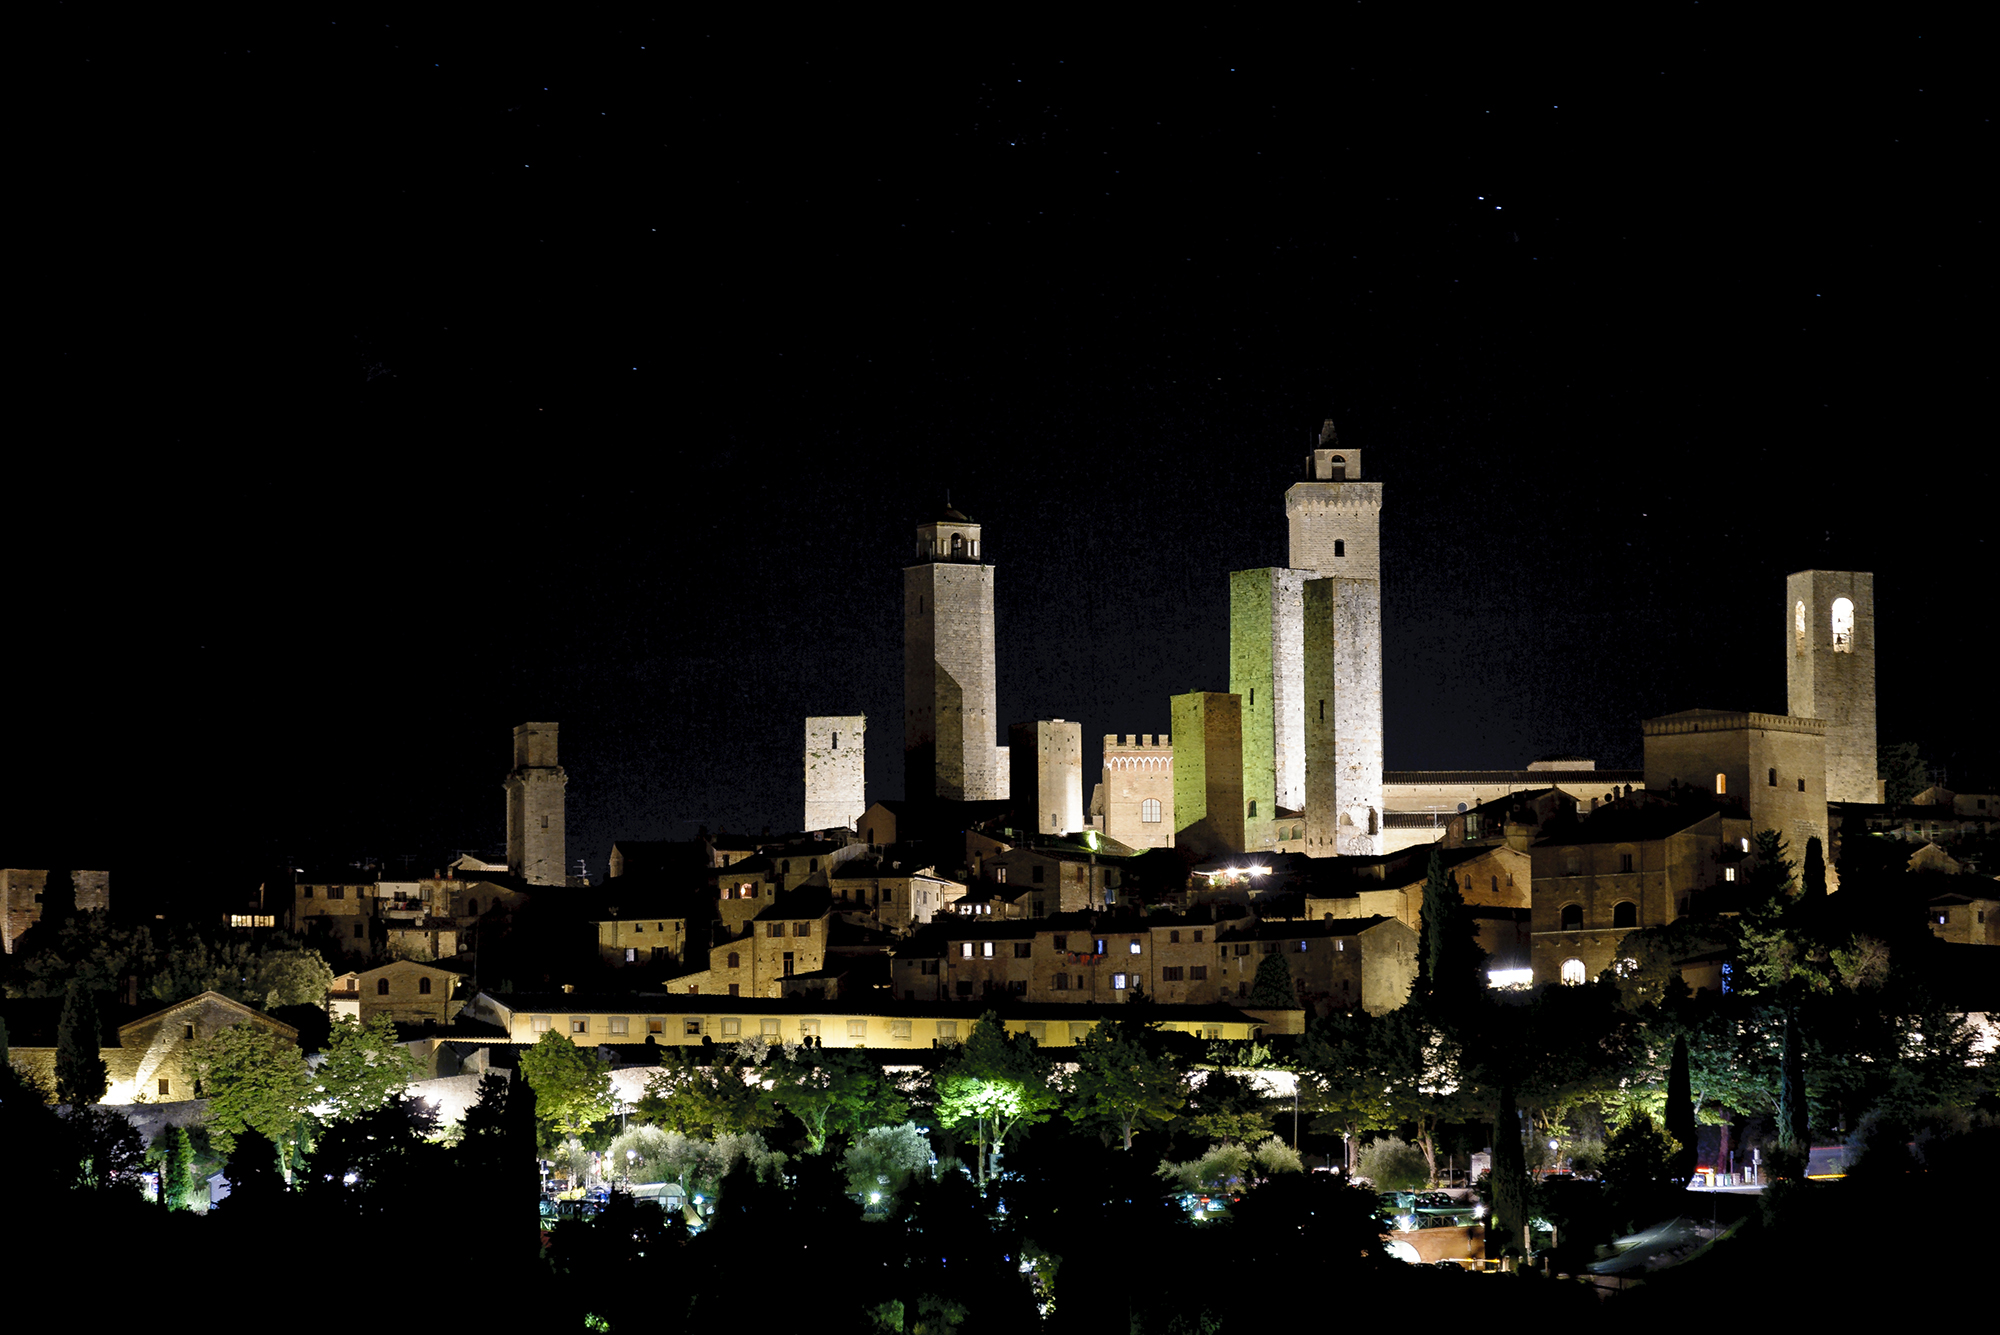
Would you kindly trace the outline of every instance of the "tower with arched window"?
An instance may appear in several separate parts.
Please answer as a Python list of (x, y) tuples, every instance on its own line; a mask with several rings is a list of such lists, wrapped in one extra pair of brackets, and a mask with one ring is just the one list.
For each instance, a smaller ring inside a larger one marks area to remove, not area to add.
[(1307, 461), (1308, 478), (1291, 485), (1285, 496), (1292, 569), (1301, 575), (1299, 732), (1303, 745), (1307, 851), (1312, 855), (1373, 854), (1382, 850), (1383, 756), (1380, 551), (1379, 533), (1382, 483), (1363, 480), (1361, 451), (1341, 445), (1329, 419)]
[(1793, 716), (1825, 720), (1826, 796), (1828, 801), (1873, 803), (1884, 800), (1877, 770), (1875, 639), (1871, 572), (1806, 570), (1788, 575), (1786, 588), (1787, 712)]
[(1009, 793), (1007, 748), (997, 745), (994, 620), (994, 569), (985, 557), (979, 524), (948, 508), (941, 517), (918, 526), (915, 563), (905, 569), (905, 793), (910, 800), (933, 796), (957, 800), (1004, 800)]

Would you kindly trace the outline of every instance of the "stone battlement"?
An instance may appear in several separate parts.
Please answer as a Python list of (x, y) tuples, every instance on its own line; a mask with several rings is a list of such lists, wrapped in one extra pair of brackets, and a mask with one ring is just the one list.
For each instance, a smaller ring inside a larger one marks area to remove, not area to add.
[(1153, 749), (1171, 751), (1170, 734), (1119, 735), (1106, 733), (1103, 737), (1103, 746), (1106, 751), (1129, 749)]
[(1721, 711), (1696, 709), (1642, 721), (1642, 736), (1656, 736), (1755, 729), (1824, 737), (1827, 727), (1826, 720), (1786, 715), (1773, 715), (1751, 711)]

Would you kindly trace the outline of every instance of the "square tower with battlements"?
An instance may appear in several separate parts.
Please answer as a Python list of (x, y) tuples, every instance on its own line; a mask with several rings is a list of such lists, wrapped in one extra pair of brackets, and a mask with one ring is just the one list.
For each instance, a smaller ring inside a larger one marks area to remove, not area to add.
[(905, 796), (912, 801), (935, 797), (967, 801), (1005, 799), (1009, 789), (1007, 749), (997, 745), (994, 619), (994, 569), (983, 554), (980, 525), (948, 508), (941, 517), (918, 526), (916, 549), (917, 563), (905, 568)]
[(1172, 735), (1129, 735), (1107, 734), (1103, 737), (1102, 770), (1103, 830), (1108, 837), (1135, 849), (1173, 846), (1176, 817)]
[(558, 723), (533, 721), (514, 728), (512, 770), (506, 778), (508, 871), (531, 885), (567, 885), (564, 789), (568, 778), (557, 762)]
[(867, 804), (865, 793), (865, 715), (808, 717), (805, 722), (804, 765), (805, 780), (804, 831), (854, 829)]
[(1876, 803), (1885, 800), (1877, 766), (1875, 635), (1872, 573), (1806, 570), (1787, 576), (1787, 712), (1796, 717), (1821, 719), (1825, 722), (1826, 801)]

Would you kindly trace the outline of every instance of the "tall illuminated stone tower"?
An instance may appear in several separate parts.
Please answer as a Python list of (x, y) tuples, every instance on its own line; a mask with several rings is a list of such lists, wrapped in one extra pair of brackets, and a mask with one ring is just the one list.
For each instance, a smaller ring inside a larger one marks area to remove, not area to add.
[(1307, 572), (1285, 568), (1264, 568), (1233, 572), (1230, 577), (1230, 692), (1241, 699), (1245, 850), (1275, 847), (1274, 819), (1280, 807), (1293, 813), (1306, 807), (1302, 595)]
[(804, 831), (855, 828), (867, 805), (865, 794), (865, 715), (808, 717), (805, 721), (804, 767), (805, 777)]
[(1284, 498), (1290, 533), (1290, 565), (1303, 579), (1301, 619), (1301, 695), (1308, 853), (1317, 856), (1374, 854), (1382, 850), (1383, 754), (1380, 547), (1381, 483), (1363, 481), (1361, 451), (1340, 446), (1330, 419), (1307, 461), (1307, 479), (1291, 485)]
[(956, 511), (947, 509), (942, 518), (921, 524), (917, 532), (917, 564), (905, 568), (905, 796), (913, 801), (932, 796), (957, 800), (1005, 799), (1009, 792), (1007, 748), (997, 745), (994, 621), (994, 569), (983, 557), (980, 526)]
[(514, 767), (505, 780), (507, 804), (507, 863), (509, 872), (531, 885), (567, 885), (564, 789), (568, 778), (557, 762), (558, 723), (533, 721), (514, 728)]
[(1877, 764), (1875, 638), (1871, 573), (1807, 570), (1788, 575), (1786, 607), (1788, 715), (1825, 720), (1825, 801), (1873, 803), (1884, 800)]

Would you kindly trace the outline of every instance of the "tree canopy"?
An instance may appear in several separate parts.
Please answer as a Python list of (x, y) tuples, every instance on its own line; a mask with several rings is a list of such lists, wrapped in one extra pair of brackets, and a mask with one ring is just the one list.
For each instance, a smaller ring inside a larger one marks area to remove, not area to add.
[(520, 1052), (520, 1071), (534, 1091), (539, 1119), (561, 1135), (579, 1135), (612, 1114), (614, 1103), (608, 1065), (592, 1050), (577, 1046), (565, 1035), (552, 1029), (545, 1031), (536, 1044)]
[(943, 1125), (973, 1124), (978, 1147), (978, 1179), (983, 1184), (989, 1179), (991, 1155), (1015, 1132), (1046, 1121), (1059, 1102), (1049, 1085), (1047, 1064), (1028, 1035), (1010, 1035), (993, 1012), (988, 1012), (974, 1025), (965, 1042), (953, 1053), (937, 1077), (938, 1117)]

